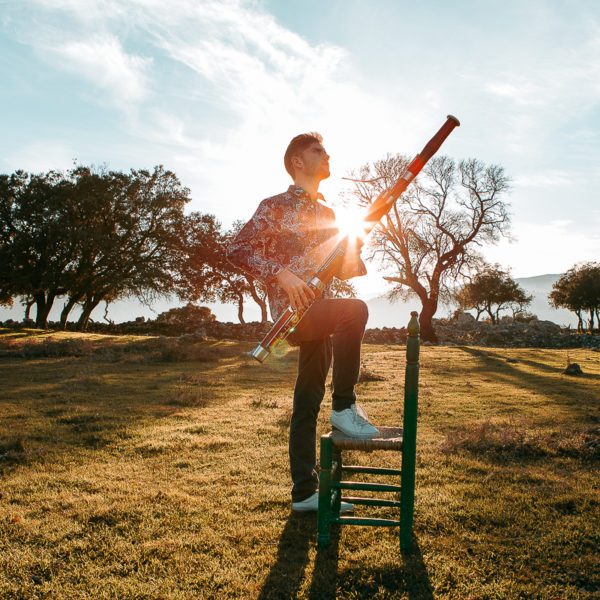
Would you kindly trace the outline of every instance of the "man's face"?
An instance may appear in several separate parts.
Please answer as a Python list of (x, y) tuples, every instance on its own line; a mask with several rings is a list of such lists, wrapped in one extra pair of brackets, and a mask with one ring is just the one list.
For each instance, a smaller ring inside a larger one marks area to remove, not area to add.
[(296, 165), (296, 171), (300, 171), (304, 174), (311, 177), (315, 177), (319, 180), (325, 179), (330, 176), (329, 163), (329, 156), (321, 143), (314, 142), (299, 155), (300, 163)]

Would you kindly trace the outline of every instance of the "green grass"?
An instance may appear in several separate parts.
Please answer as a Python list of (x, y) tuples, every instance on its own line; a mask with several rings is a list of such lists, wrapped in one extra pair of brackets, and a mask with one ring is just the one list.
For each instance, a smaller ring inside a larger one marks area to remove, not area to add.
[[(260, 365), (246, 355), (254, 344), (228, 342), (178, 343), (161, 339), (0, 331), (0, 599), (265, 599), (269, 598), (354, 599), (600, 599), (600, 352), (570, 349), (569, 360), (580, 364), (585, 374), (576, 378), (562, 375), (568, 355), (560, 350), (422, 347), (414, 543), (412, 555), (400, 554), (397, 533), (388, 529), (347, 527), (337, 530), (329, 550), (316, 551), (316, 517), (290, 514), (287, 439), (296, 351)], [(401, 424), (404, 360), (403, 347), (366, 345), (360, 398), (376, 425)], [(394, 453), (351, 453), (347, 460), (361, 464), (397, 466), (400, 458)], [(327, 432), (330, 401), (325, 399), (318, 433)]]

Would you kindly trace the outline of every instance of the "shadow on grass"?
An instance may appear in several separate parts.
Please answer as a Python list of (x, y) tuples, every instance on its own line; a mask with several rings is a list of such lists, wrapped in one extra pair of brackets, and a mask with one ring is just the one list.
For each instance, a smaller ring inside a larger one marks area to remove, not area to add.
[[(401, 553), (399, 549), (396, 557), (392, 556), (388, 564), (372, 568), (364, 567), (348, 569), (337, 574), (337, 585), (341, 598), (348, 596), (359, 598), (388, 597), (406, 597), (410, 600), (435, 600), (428, 573), (417, 540), (413, 536), (413, 543), (410, 551)], [(313, 598), (336, 598), (335, 594), (328, 596), (317, 595)]]
[[(477, 349), (466, 346), (460, 346), (460, 350), (479, 359), (483, 359), (485, 363), (473, 367), (473, 371), (488, 374), (501, 383), (529, 390), (550, 398), (560, 405), (568, 406), (584, 418), (589, 407), (587, 403), (580, 400), (587, 395), (592, 396), (591, 383), (600, 382), (600, 375), (592, 374), (586, 374), (576, 377), (570, 377), (562, 374), (560, 369), (551, 366), (534, 360), (518, 358), (516, 366), (507, 362), (501, 351)], [(524, 373), (517, 369), (519, 362), (539, 371), (538, 373)]]
[[(402, 553), (398, 548), (397, 561), (381, 567), (371, 567), (367, 565), (338, 572), (340, 532), (340, 525), (333, 525), (331, 531), (331, 542), (328, 547), (317, 551), (311, 580), (307, 595), (310, 600), (333, 600), (338, 597), (370, 598), (382, 593), (408, 595), (409, 600), (433, 600), (433, 594), (429, 578), (418, 543), (415, 538), (410, 552)], [(276, 563), (272, 566), (257, 600), (279, 600), (297, 598), (305, 580), (305, 572), (309, 563), (309, 551), (316, 541), (317, 525), (317, 514), (305, 514), (291, 513), (280, 537)]]
[(257, 600), (274, 600), (295, 598), (304, 578), (304, 572), (308, 563), (310, 545), (316, 540), (317, 513), (309, 513), (305, 514), (292, 512), (282, 532), (278, 546), (277, 560), (271, 569)]

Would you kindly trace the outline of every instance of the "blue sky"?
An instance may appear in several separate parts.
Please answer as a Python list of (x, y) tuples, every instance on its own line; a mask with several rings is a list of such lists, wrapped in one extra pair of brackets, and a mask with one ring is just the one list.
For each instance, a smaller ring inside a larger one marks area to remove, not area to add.
[[(503, 165), (513, 180), (511, 196), (514, 241), (484, 250), (488, 259), (509, 267), (516, 278), (563, 271), (580, 261), (600, 259), (600, 3), (596, 0), (443, 1), (363, 0), (252, 0), (246, 1), (160, 0), (0, 0), (0, 49), (2, 134), (0, 138), (0, 171), (68, 169), (74, 161), (126, 170), (163, 164), (174, 171), (193, 194), (189, 209), (216, 214), (224, 224), (250, 217), (260, 199), (285, 189), (289, 183), (281, 159), (289, 139), (301, 131), (320, 130), (331, 157), (332, 177), (321, 185), (326, 197), (334, 203), (350, 170), (390, 152), (417, 153), (450, 113), (462, 120), (441, 151), (457, 159), (471, 157)], [(382, 284), (375, 274), (358, 284), (360, 293), (371, 295)]]

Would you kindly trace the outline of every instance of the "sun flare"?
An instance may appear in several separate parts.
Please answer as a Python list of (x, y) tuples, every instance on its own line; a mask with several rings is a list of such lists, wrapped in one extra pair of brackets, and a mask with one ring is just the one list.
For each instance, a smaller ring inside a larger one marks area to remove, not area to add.
[(347, 236), (351, 239), (362, 239), (365, 235), (364, 211), (362, 211), (356, 207), (348, 207), (336, 211), (336, 223), (341, 237)]

